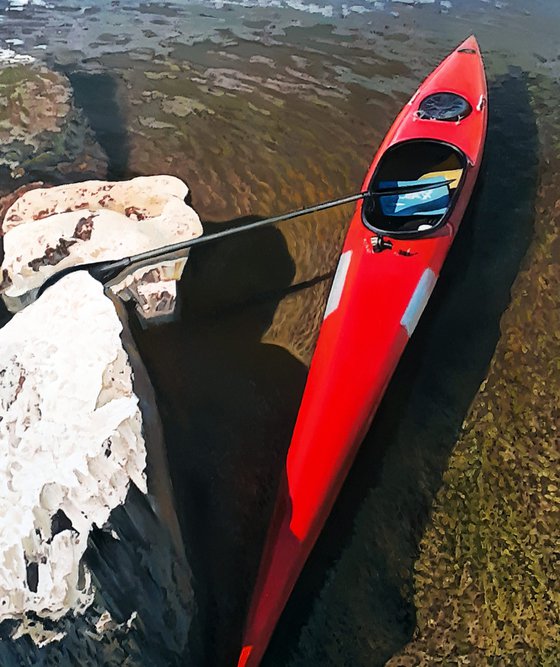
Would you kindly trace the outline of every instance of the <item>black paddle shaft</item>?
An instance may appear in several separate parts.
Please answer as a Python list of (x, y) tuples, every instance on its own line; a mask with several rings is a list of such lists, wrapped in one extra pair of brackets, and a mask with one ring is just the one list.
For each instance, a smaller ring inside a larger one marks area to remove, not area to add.
[(233, 227), (213, 234), (208, 234), (120, 259), (81, 264), (66, 268), (52, 275), (42, 284), (37, 293), (37, 297), (65, 276), (77, 271), (86, 270), (90, 275), (104, 284), (113, 280), (130, 266), (135, 265), (142, 265), (156, 259), (172, 258), (180, 252), (193, 247), (222, 239), (233, 235), (289, 220), (353, 202), (372, 196), (407, 194), (432, 189), (451, 184), (453, 180), (447, 180), (436, 183), (418, 184), (392, 189), (373, 191), (365, 191), (321, 203), (305, 208), (261, 220), (237, 227)]

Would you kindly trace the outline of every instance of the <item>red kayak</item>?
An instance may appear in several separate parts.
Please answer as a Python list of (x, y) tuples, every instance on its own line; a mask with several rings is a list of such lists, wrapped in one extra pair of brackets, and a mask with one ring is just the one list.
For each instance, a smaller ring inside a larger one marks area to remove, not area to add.
[(370, 166), (362, 189), (372, 194), (357, 204), (338, 264), (297, 419), (247, 621), (239, 667), (259, 665), (281, 613), (331, 509), (405, 347), (429, 299), (469, 201), (480, 168), (487, 126), (487, 88), (482, 60), (476, 38), (470, 37), (445, 59), (416, 92), (394, 122)]

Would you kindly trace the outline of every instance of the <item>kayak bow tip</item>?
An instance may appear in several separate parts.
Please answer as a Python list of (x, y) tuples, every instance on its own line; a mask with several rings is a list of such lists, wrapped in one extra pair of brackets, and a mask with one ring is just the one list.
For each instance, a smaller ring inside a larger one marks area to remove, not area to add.
[(472, 50), (476, 52), (476, 54), (480, 54), (480, 48), (477, 40), (474, 34), (472, 34), (464, 40), (464, 42), (459, 45), (456, 49), (457, 52), (461, 52), (464, 51), (468, 52)]

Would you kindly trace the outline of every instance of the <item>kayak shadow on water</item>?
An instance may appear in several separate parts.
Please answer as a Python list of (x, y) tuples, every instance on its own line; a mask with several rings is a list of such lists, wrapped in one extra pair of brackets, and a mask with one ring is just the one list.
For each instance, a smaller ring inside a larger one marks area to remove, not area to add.
[(283, 614), (262, 667), (374, 666), (383, 664), (410, 640), (416, 623), (413, 595), (413, 568), (432, 505), (462, 423), (485, 375), (500, 335), (499, 321), (510, 300), (510, 289), (532, 237), (538, 161), (537, 128), (528, 97), (526, 75), (513, 67), (508, 74), (489, 83), (490, 117), (485, 159), (477, 189), (431, 300), (398, 367), (334, 509)]
[[(296, 270), (282, 234), (275, 228), (265, 228), (192, 250), (179, 290), (180, 314), (175, 322), (143, 330), (135, 317), (129, 318), (134, 338), (154, 385), (164, 428), (176, 505), (193, 579), (197, 609), (190, 637), (194, 667), (236, 665), (249, 596), (253, 586), (277, 486), (307, 374), (305, 366), (283, 348), (261, 342), (262, 335), (270, 325), (281, 295), (290, 288)], [(245, 218), (227, 223), (227, 227), (254, 220)]]

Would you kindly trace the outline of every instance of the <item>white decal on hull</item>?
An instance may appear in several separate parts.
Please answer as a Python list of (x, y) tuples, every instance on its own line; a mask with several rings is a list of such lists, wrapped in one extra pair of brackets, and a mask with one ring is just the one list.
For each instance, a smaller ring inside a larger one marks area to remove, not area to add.
[(324, 316), (324, 320), (339, 307), (340, 302), (348, 271), (352, 254), (351, 249), (342, 254), (340, 257), (336, 272), (328, 299)]
[(422, 275), (418, 283), (406, 309), (401, 319), (401, 325), (405, 327), (410, 338), (415, 329), (429, 299), (438, 278), (431, 269), (426, 269)]

